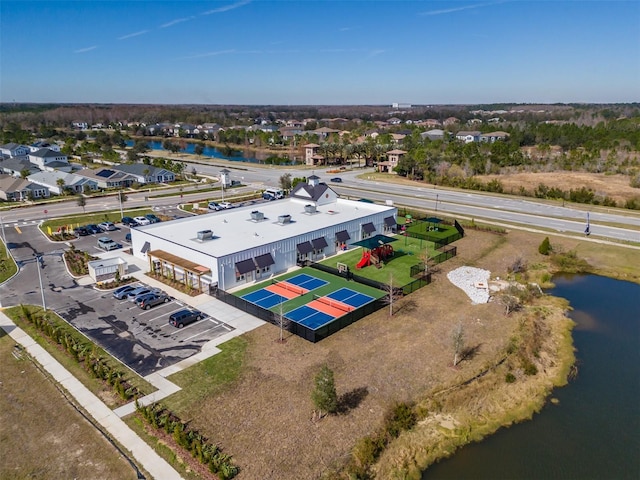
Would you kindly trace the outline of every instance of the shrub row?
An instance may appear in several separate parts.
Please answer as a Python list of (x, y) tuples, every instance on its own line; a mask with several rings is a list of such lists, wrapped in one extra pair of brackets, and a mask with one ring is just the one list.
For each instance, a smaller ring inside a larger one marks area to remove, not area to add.
[(154, 404), (147, 406), (142, 406), (136, 401), (136, 409), (145, 421), (154, 428), (171, 435), (176, 444), (190, 452), (192, 457), (208, 467), (211, 472), (218, 475), (222, 480), (233, 479), (239, 472), (239, 467), (233, 464), (231, 456), (222, 452), (218, 446), (212, 443), (204, 436), (197, 431), (190, 428), (173, 413), (159, 404)]
[(34, 314), (26, 305), (21, 305), (22, 317), (37, 328), (41, 332), (54, 342), (59, 345), (72, 357), (93, 377), (108, 383), (120, 397), (125, 400), (140, 396), (141, 392), (127, 381), (123, 372), (109, 365), (105, 357), (101, 356), (95, 345), (72, 331), (66, 331), (53, 320), (44, 315)]
[(409, 430), (414, 427), (418, 420), (418, 415), (413, 404), (397, 402), (390, 407), (385, 416), (383, 426), (376, 432), (359, 440), (352, 451), (351, 457), (345, 469), (345, 472), (348, 478), (356, 480), (363, 480), (371, 478), (371, 468), (375, 463), (388, 445), (404, 431)]

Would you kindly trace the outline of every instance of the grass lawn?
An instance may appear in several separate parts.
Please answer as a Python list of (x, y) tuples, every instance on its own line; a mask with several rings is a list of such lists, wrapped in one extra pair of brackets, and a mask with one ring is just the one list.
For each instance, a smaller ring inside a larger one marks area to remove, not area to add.
[(364, 249), (360, 247), (353, 247), (318, 263), (324, 264), (335, 268), (338, 262), (346, 264), (354, 274), (388, 284), (392, 274), (394, 286), (401, 286), (409, 283), (414, 280), (410, 275), (411, 266), (425, 262), (421, 257), (427, 251), (429, 256), (433, 256), (435, 251), (433, 242), (397, 235), (397, 241), (390, 243), (394, 250), (394, 255), (386, 260), (380, 269), (372, 265), (356, 270), (356, 264), (361, 260)]
[(8, 254), (6, 247), (3, 242), (0, 241), (0, 283), (2, 283), (13, 276), (17, 271), (17, 266), (12, 258)]

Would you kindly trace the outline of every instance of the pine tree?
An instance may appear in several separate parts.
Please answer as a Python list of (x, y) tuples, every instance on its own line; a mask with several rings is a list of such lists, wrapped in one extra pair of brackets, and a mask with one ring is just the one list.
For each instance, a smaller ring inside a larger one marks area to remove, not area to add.
[(545, 238), (540, 245), (538, 249), (539, 253), (543, 255), (549, 255), (549, 254), (552, 249), (549, 239), (549, 237), (545, 237)]
[(335, 413), (337, 409), (337, 394), (334, 381), (334, 375), (332, 370), (327, 365), (323, 365), (321, 369), (315, 377), (315, 387), (312, 393), (312, 400), (322, 416), (322, 412)]

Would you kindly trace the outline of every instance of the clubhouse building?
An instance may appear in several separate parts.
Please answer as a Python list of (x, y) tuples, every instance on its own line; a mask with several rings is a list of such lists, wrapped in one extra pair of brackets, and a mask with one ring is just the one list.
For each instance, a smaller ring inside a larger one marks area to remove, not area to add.
[(132, 253), (137, 257), (148, 261), (150, 270), (178, 280), (206, 293), (213, 287), (228, 291), (284, 272), (308, 260), (321, 260), (348, 248), (353, 243), (380, 234), (395, 232), (397, 209), (393, 206), (343, 199), (317, 176), (311, 175), (307, 182), (298, 184), (287, 198), (139, 227), (131, 229)]

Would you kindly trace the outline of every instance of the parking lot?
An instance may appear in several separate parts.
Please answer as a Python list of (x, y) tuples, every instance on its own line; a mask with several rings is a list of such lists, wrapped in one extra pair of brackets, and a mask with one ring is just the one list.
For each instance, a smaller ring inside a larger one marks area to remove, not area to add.
[(112, 292), (102, 292), (92, 289), (95, 298), (72, 303), (55, 311), (62, 317), (99, 344), (115, 357), (143, 376), (173, 364), (199, 352), (203, 344), (233, 330), (229, 325), (203, 312), (205, 318), (182, 328), (178, 328), (169, 324), (169, 316), (173, 313), (189, 306), (182, 302), (173, 298), (167, 303), (163, 303), (147, 310), (140, 309), (133, 301), (127, 299), (119, 300), (113, 297)]

